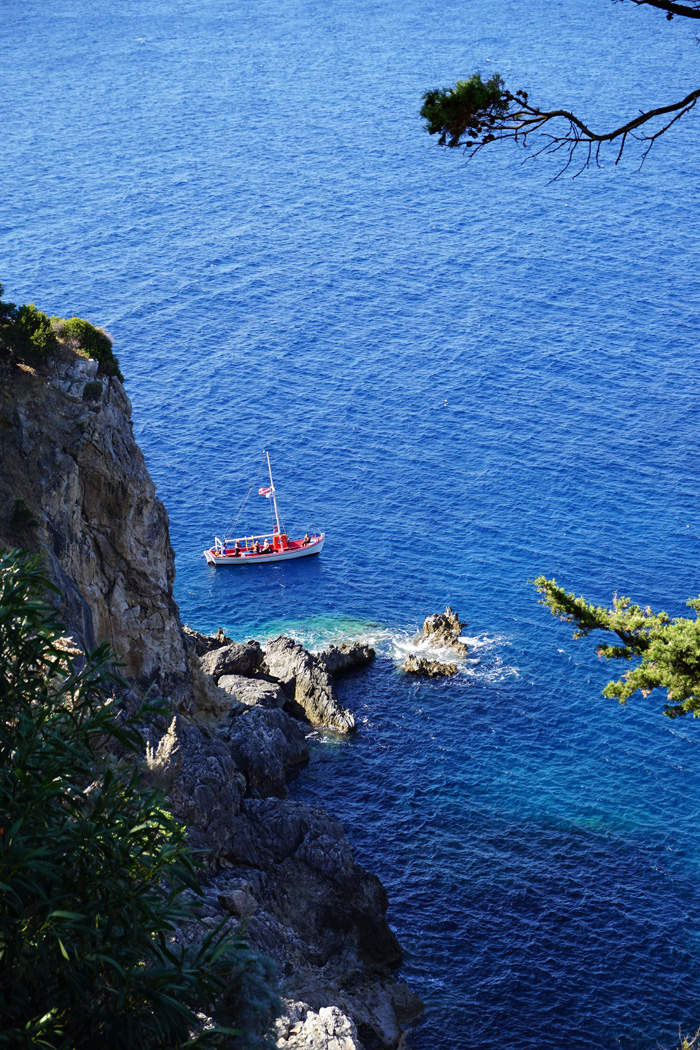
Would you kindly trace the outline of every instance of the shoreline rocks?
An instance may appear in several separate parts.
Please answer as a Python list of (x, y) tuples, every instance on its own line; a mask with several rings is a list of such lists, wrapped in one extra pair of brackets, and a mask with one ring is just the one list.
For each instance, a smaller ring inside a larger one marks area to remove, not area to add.
[(249, 707), (283, 708), (287, 702), (287, 698), (282, 688), (278, 683), (259, 678), (250, 678), (240, 674), (223, 675), (218, 682), (218, 687), (233, 696), (235, 700)]
[(444, 663), (432, 660), (419, 656), (414, 653), (410, 653), (406, 658), (402, 668), (405, 673), (429, 677), (444, 677), (454, 675), (458, 673), (458, 668), (456, 664), (452, 663)]
[(339, 704), (330, 674), (325, 669), (319, 658), (305, 650), (297, 643), (285, 636), (280, 636), (266, 645), (263, 669), (279, 682), (289, 699), (288, 710), (295, 714), (300, 714), (314, 725), (324, 727), (340, 733), (349, 733), (355, 729), (355, 717), (350, 711)]
[(338, 646), (332, 644), (315, 655), (320, 664), (329, 675), (336, 677), (367, 666), (375, 659), (375, 651), (372, 647), (358, 643), (342, 643)]
[(217, 685), (222, 676), (237, 675), (250, 677), (258, 671), (263, 663), (264, 655), (262, 648), (257, 641), (250, 641), (246, 643), (231, 643), (212, 649), (200, 657), (200, 665), (203, 672), (213, 677)]

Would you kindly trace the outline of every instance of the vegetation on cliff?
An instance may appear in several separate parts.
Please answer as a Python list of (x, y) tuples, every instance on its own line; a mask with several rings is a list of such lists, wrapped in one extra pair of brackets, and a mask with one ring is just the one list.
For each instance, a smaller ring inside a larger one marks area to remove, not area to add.
[(97, 328), (88, 321), (75, 317), (66, 320), (56, 316), (50, 317), (41, 311), (32, 303), (20, 306), (2, 301), (3, 287), (0, 283), (0, 347), (4, 347), (18, 360), (33, 366), (38, 366), (50, 360), (62, 344), (98, 361), (103, 374), (123, 379), (117, 358), (113, 352), (111, 338), (102, 330)]
[(146, 783), (141, 764), (146, 750), (139, 723), (111, 695), (121, 683), (108, 663), (113, 656), (105, 644), (86, 655), (61, 642), (61, 628), (45, 595), (52, 589), (35, 559), (0, 552), (0, 927), (0, 1047), (40, 1046), (62, 1050), (99, 1046), (107, 1048), (167, 1048), (221, 1045), (222, 1039), (239, 1046), (234, 1029), (203, 1025), (203, 1015), (213, 1015), (228, 1026), (237, 1024), (256, 996), (264, 1009), (271, 1003), (257, 959), (240, 938), (228, 938), (220, 928), (209, 929), (191, 948), (178, 943), (177, 930), (194, 922), (191, 902), (199, 896), (194, 863), (185, 841), (186, 834), (164, 805), (163, 794)]
[(603, 644), (596, 649), (600, 658), (629, 661), (638, 660), (620, 679), (609, 682), (604, 691), (604, 695), (617, 698), (623, 705), (638, 689), (645, 697), (655, 688), (665, 688), (668, 701), (663, 712), (671, 718), (691, 714), (695, 717), (700, 716), (700, 620), (697, 615), (700, 610), (700, 598), (690, 599), (686, 604), (696, 612), (695, 618), (680, 617), (672, 619), (664, 612), (655, 613), (649, 607), (643, 608), (631, 603), (629, 598), (614, 596), (611, 609), (594, 605), (583, 598), (567, 592), (554, 581), (541, 576), (534, 581), (534, 586), (543, 596), (541, 602), (554, 615), (576, 627), (574, 638), (584, 637), (596, 629), (615, 635), (623, 644)]

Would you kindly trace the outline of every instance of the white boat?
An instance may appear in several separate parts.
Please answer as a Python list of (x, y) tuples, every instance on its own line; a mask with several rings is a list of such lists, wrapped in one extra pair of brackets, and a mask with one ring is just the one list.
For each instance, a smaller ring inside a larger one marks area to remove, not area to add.
[(291, 560), (318, 554), (322, 550), (325, 537), (324, 533), (310, 535), (308, 531), (302, 539), (291, 539), (280, 523), (278, 508), (268, 452), (266, 454), (270, 485), (259, 489), (258, 494), (272, 500), (275, 523), (271, 532), (255, 535), (221, 539), (216, 536), (212, 547), (203, 552), (208, 565), (216, 565), (239, 566)]

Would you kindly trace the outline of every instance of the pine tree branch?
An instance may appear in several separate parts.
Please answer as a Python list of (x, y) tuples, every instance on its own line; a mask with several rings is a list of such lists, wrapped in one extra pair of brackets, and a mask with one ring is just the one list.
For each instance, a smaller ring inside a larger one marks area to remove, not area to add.
[[(460, 146), (474, 155), (491, 142), (511, 140), (527, 148), (532, 137), (543, 135), (545, 143), (533, 153), (533, 157), (562, 150), (568, 154), (567, 162), (556, 177), (560, 177), (571, 165), (578, 146), (587, 147), (580, 171), (584, 170), (593, 162), (599, 165), (601, 146), (619, 139), (615, 164), (619, 163), (630, 138), (645, 144), (642, 163), (658, 138), (665, 133), (683, 116), (694, 108), (700, 96), (700, 89), (693, 90), (679, 101), (645, 111), (618, 127), (606, 132), (596, 132), (573, 112), (565, 109), (544, 110), (532, 104), (524, 91), (511, 92), (506, 89), (500, 76), (496, 74), (485, 82), (477, 72), (467, 81), (458, 81), (454, 87), (426, 92), (423, 97), (422, 115), (430, 134), (439, 134), (439, 144), (454, 148)], [(655, 130), (646, 127), (653, 121), (660, 121)], [(549, 131), (558, 123), (561, 131)]]
[(696, 19), (700, 19), (700, 5), (696, 3), (686, 4), (677, 3), (672, 0), (630, 0), (637, 6), (650, 6), (666, 12), (670, 21), (674, 15)]

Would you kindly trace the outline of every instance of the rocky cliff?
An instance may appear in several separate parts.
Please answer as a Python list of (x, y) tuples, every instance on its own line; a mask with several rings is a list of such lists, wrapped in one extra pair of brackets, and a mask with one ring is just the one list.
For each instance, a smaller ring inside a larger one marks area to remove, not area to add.
[(62, 614), (66, 627), (87, 647), (106, 638), (124, 663), (126, 675), (140, 687), (155, 682), (162, 691), (180, 699), (189, 691), (186, 650), (173, 593), (174, 557), (169, 538), (168, 518), (133, 436), (130, 402), (119, 379), (95, 377), (96, 364), (64, 349), (43, 376), (0, 355), (0, 543), (4, 546), (40, 546), (48, 556), (49, 570), (62, 595)]
[(174, 564), (167, 518), (132, 433), (131, 406), (119, 379), (100, 375), (95, 364), (64, 348), (42, 374), (0, 355), (0, 546), (40, 548), (60, 593), (61, 612), (67, 629), (84, 647), (106, 639), (123, 662), (132, 703), (150, 686), (173, 706), (175, 748), (159, 746), (161, 734), (154, 732), (153, 753), (174, 807), (205, 857), (203, 925), (226, 919), (234, 931), (243, 921), (252, 943), (276, 961), (288, 1010), (278, 1025), (277, 1046), (289, 1050), (395, 1047), (402, 1039), (402, 1023), (416, 1017), (421, 1005), (405, 986), (394, 983), (390, 968), (400, 957), (400, 949), (386, 921), (386, 894), (378, 879), (355, 864), (341, 826), (321, 810), (288, 799), (286, 771), (309, 760), (306, 741), (310, 723), (325, 724), (343, 732), (354, 728), (352, 714), (336, 704), (331, 674), (371, 658), (367, 653), (329, 654), (325, 662), (281, 638), (265, 654), (257, 645), (237, 646), (222, 637), (210, 639), (182, 627), (173, 594)]

